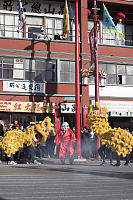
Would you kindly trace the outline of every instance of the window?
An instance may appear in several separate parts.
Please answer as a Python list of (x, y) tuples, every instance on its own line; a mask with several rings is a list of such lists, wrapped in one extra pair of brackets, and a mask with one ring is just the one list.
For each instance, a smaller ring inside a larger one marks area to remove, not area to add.
[(126, 71), (127, 75), (132, 75), (133, 77), (133, 66), (127, 65), (126, 67)]
[(117, 78), (118, 84), (126, 84), (125, 71), (125, 65), (117, 65)]
[(125, 35), (125, 41), (121, 38), (123, 37), (119, 37), (119, 34), (115, 33), (112, 33), (108, 31), (105, 33), (103, 33), (102, 26), (101, 24), (101, 28), (102, 42), (103, 44), (118, 45), (124, 45), (133, 46), (133, 24), (129, 25), (125, 24), (121, 24), (119, 22), (116, 26), (119, 30), (119, 31)]
[(125, 75), (125, 65), (117, 65), (117, 74), (120, 75)]
[(28, 27), (28, 38), (32, 38), (36, 39), (38, 34), (40, 33), (41, 29), (42, 28), (36, 27)]
[(62, 35), (63, 25), (63, 19), (57, 18), (53, 18), (47, 17), (45, 18), (46, 22), (45, 23), (46, 35), (50, 38), (54, 39), (54, 35), (58, 33), (58, 34)]
[(116, 74), (116, 65), (114, 64), (107, 64), (107, 73), (110, 74)]
[(43, 27), (43, 23), (44, 17), (42, 16), (28, 16), (27, 14), (26, 21), (26, 37), (29, 38), (35, 38), (33, 39), (37, 38), (37, 36), (40, 32), (42, 25)]
[(107, 65), (102, 63), (102, 65), (100, 62), (99, 67), (99, 71), (105, 71), (107, 74)]
[(116, 84), (116, 75), (107, 75), (107, 84), (110, 85)]
[(22, 37), (23, 35), (23, 34), (21, 31), (18, 35), (18, 17), (17, 13), (16, 15), (14, 14), (0, 13), (0, 36), (11, 37)]
[(26, 71), (25, 74), (25, 80), (35, 80), (35, 72)]
[(54, 60), (43, 60), (45, 61), (40, 60), (36, 60), (36, 64), (35, 65), (36, 69), (36, 73), (35, 80), (38, 80), (50, 82), (54, 82), (58, 81), (56, 79), (56, 61)]
[(56, 70), (57, 72), (56, 67), (55, 60), (54, 62), (52, 61), (47, 61), (46, 64), (46, 73), (45, 80), (48, 81), (56, 82), (57, 81), (56, 76)]
[(126, 80), (126, 84), (129, 85), (133, 85), (133, 66), (127, 65), (126, 68), (126, 75), (127, 73)]
[[(101, 24), (101, 36), (102, 34), (101, 39), (102, 37), (102, 42), (103, 44), (116, 45), (125, 45), (125, 41), (121, 38), (123, 37), (118, 36), (120, 35), (114, 32), (108, 32), (110, 31), (103, 32), (102, 23)], [(125, 34), (124, 26), (126, 25), (118, 23), (116, 26), (119, 30), (121, 33)]]
[(56, 60), (35, 60), (31, 59), (11, 58), (6, 58), (0, 57), (0, 78), (7, 79), (11, 79), (18, 80), (16, 79), (23, 80), (33, 80), (41, 82), (45, 81), (50, 82), (56, 82), (57, 80), (57, 67)]
[[(61, 35), (62, 35), (63, 27), (63, 18), (59, 18), (45, 17), (45, 28), (46, 34), (49, 38), (54, 39), (54, 35), (58, 33)], [(73, 20), (70, 20), (70, 35), (68, 39), (66, 40), (69, 40), (74, 41), (75, 39), (74, 40), (75, 32), (75, 26)]]
[(25, 80), (34, 80), (39, 81), (56, 82), (57, 80), (56, 76), (57, 72), (56, 61), (54, 60), (27, 60), (25, 63), (25, 69), (26, 67), (25, 76)]
[(3, 70), (3, 78), (6, 79), (12, 79), (13, 77), (13, 59), (11, 58), (4, 58), (3, 61), (3, 66), (2, 64)]
[(133, 85), (133, 76), (127, 76), (126, 79), (126, 84), (129, 85)]
[[(36, 39), (38, 34), (40, 33), (41, 27), (45, 25), (45, 34), (46, 34), (48, 38), (54, 39), (54, 37), (57, 33), (61, 35), (62, 35), (63, 27), (63, 16), (61, 17), (52, 17), (46, 16), (45, 18), (44, 14), (35, 15), (35, 12), (32, 16), (28, 13), (27, 12), (26, 19), (26, 38), (32, 38)], [(18, 31), (18, 14), (6, 13), (0, 13), (0, 36), (7, 37), (17, 37), (21, 38), (24, 37), (24, 31), (23, 29)], [(75, 41), (75, 21), (70, 19), (70, 35), (68, 39), (66, 40)], [(45, 24), (44, 22), (45, 19)]]
[[(111, 64), (99, 63), (99, 71), (103, 70), (104, 71), (107, 73), (106, 80), (106, 84), (109, 85), (133, 85), (133, 66), (129, 65), (126, 65), (122, 64), (124, 65)], [(89, 79), (89, 83), (92, 84), (96, 83), (95, 82), (94, 76), (91, 76)]]
[(74, 62), (66, 61), (61, 61), (60, 64), (61, 62), (60, 67), (60, 82), (71, 82), (72, 83), (73, 82), (74, 84), (75, 80), (75, 63)]
[(129, 85), (133, 85), (133, 66), (129, 65), (123, 65), (109, 64), (105, 64), (103, 65), (102, 63), (103, 67), (105, 65), (107, 66), (107, 84), (110, 85), (114, 84)]
[(133, 25), (125, 25), (125, 38), (126, 40), (125, 45), (132, 46), (133, 46)]

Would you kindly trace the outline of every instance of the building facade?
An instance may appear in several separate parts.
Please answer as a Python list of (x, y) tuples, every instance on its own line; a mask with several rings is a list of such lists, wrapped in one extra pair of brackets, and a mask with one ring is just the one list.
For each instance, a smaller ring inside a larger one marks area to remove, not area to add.
[[(112, 1), (108, 0), (104, 1), (99, 0), (101, 1), (97, 1), (97, 7), (100, 9), (97, 11), (98, 19), (98, 51), (99, 71), (103, 70), (107, 73), (106, 86), (104, 87), (99, 87), (100, 99), (101, 106), (107, 106), (109, 111), (109, 121), (112, 127), (116, 127), (127, 128), (131, 131), (133, 130), (133, 124), (132, 119), (133, 115), (132, 110), (133, 112), (133, 97), (132, 93), (133, 83), (133, 59), (132, 55), (133, 51), (133, 19), (132, 21), (133, 15), (132, 11), (133, 5), (132, 1)], [(119, 34), (113, 34), (109, 31), (105, 32), (103, 30), (103, 2), (106, 7), (116, 26), (125, 36), (125, 40), (122, 39), (122, 37), (119, 37)], [(94, 80), (90, 79), (89, 94), (89, 99), (91, 103), (94, 103)], [(88, 26), (90, 30), (93, 25), (93, 20), (91, 23), (91, 14), (88, 19)], [(88, 9), (92, 10), (93, 1), (88, 1)], [(120, 17), (123, 21), (121, 23)]]
[[(70, 19), (70, 34), (67, 40), (62, 40), (63, 18), (65, 0), (51, 1), (22, 1), (26, 22), (22, 28), (18, 22), (18, 2), (14, 0), (4, 1), (6, 0), (0, 0), (0, 52), (0, 118), (7, 122), (12, 123), (17, 119), (21, 124), (26, 125), (31, 121), (40, 121), (46, 116), (50, 116), (55, 124), (56, 130), (58, 130), (62, 121), (68, 121), (71, 128), (75, 126), (75, 36), (75, 0), (68, 0), (69, 13)], [(98, 52), (99, 70), (103, 70), (107, 72), (106, 87), (99, 87), (100, 95), (100, 101), (102, 106), (107, 105), (109, 109), (109, 119), (112, 126), (123, 126), (122, 128), (128, 127), (132, 129), (133, 106), (132, 105), (133, 96), (131, 91), (133, 86), (133, 47), (133, 26), (132, 15), (133, 1), (112, 1), (106, 0), (104, 2), (113, 20), (118, 12), (122, 12), (126, 16), (122, 23), (116, 22), (118, 27), (125, 35), (125, 41), (109, 33), (102, 33), (102, 25), (103, 1), (97, 0), (98, 13)], [(91, 56), (89, 40), (89, 34), (94, 24), (94, 16), (93, 14), (94, 0), (79, 0), (79, 56), (80, 68), (83, 70), (93, 70), (91, 64)], [(95, 96), (94, 91), (95, 86), (94, 76), (90, 77), (88, 85), (82, 84), (82, 74), (80, 74), (81, 79), (80, 88), (80, 97), (81, 103), (80, 107), (81, 113), (81, 125), (85, 126), (85, 122), (87, 111), (87, 107), (90, 103), (94, 103)], [(38, 35), (43, 26), (46, 37), (42, 40), (38, 39)], [(59, 33), (60, 37), (56, 37)], [(87, 13), (90, 9), (90, 14)]]

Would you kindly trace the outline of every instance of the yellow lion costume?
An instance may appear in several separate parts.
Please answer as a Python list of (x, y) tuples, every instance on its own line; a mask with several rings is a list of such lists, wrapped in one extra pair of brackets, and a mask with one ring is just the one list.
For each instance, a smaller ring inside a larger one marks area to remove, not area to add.
[(132, 151), (133, 141), (133, 136), (126, 130), (120, 128), (112, 129), (108, 121), (108, 116), (106, 115), (107, 109), (106, 107), (102, 108), (100, 108), (100, 104), (99, 101), (96, 105), (96, 108), (92, 105), (89, 106), (88, 109), (89, 110), (87, 118), (86, 124), (89, 124), (97, 135), (101, 137), (102, 144), (104, 144), (112, 149), (112, 151), (116, 151), (118, 155), (123, 155), (123, 157), (124, 157)]
[(19, 149), (21, 147), (22, 149), (24, 144), (26, 144), (28, 146), (32, 145), (31, 144), (35, 146), (42, 141), (44, 142), (47, 140), (48, 136), (54, 136), (56, 135), (55, 131), (53, 127), (53, 123), (52, 125), (51, 120), (49, 117), (46, 117), (41, 123), (30, 127), (24, 132), (23, 132), (20, 130), (15, 129), (13, 130), (7, 131), (4, 136), (0, 142), (0, 146), (5, 153), (9, 157), (11, 157), (11, 154), (15, 154)]

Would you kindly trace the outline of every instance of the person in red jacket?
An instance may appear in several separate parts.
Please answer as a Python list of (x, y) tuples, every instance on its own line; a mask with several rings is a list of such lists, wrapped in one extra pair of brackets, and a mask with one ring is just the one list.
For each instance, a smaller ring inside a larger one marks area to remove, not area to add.
[(63, 123), (60, 130), (59, 131), (56, 136), (54, 142), (55, 142), (57, 147), (60, 146), (59, 154), (59, 158), (60, 158), (62, 164), (66, 164), (65, 163), (66, 158), (69, 158), (69, 163), (72, 164), (73, 164), (74, 158), (74, 145), (76, 141), (76, 138), (74, 133), (70, 128), (68, 123), (67, 122), (63, 122)]

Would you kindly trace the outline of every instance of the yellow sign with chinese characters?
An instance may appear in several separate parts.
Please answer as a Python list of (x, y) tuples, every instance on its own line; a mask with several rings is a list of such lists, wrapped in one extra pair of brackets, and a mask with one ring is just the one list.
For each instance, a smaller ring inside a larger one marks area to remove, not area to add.
[(37, 113), (55, 113), (55, 103), (51, 103), (37, 102), (23, 102), (7, 101), (0, 101), (0, 111), (11, 112), (20, 112)]

